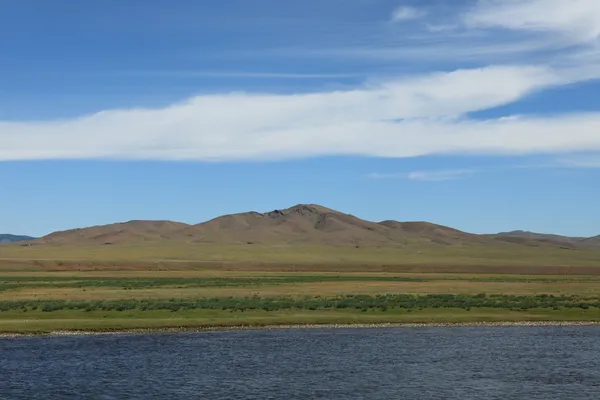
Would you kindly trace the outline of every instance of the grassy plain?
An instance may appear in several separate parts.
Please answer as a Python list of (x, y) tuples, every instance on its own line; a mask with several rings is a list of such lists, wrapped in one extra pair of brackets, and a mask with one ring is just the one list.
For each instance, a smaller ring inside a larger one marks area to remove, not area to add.
[(385, 264), (368, 264), (335, 262), (317, 263), (206, 263), (174, 262), (167, 268), (157, 266), (160, 261), (144, 263), (133, 257), (131, 262), (106, 263), (92, 253), (82, 262), (61, 258), (41, 265), (36, 258), (18, 257), (10, 260), (6, 257), (0, 267), (0, 333), (44, 333), (60, 330), (110, 331), (114, 330), (278, 325), (282, 324), (443, 322), (538, 321), (600, 321), (600, 267), (584, 257), (579, 259), (580, 265), (519, 265), (452, 264), (427, 265)]
[(270, 325), (284, 324), (512, 321), (600, 321), (600, 250), (586, 249), (532, 248), (501, 243), (491, 246), (439, 246), (420, 244), (402, 248), (310, 246), (207, 245), (161, 242), (99, 246), (0, 246), (0, 332), (42, 333), (58, 330), (117, 330), (147, 328)]
[(300, 268), (327, 266), (361, 269), (379, 267), (397, 268), (426, 267), (527, 267), (600, 268), (600, 249), (581, 249), (573, 250), (550, 247), (545, 248), (521, 246), (500, 242), (492, 244), (470, 244), (451, 246), (418, 243), (405, 247), (348, 247), (305, 245), (207, 245), (197, 245), (175, 242), (149, 242), (107, 245), (73, 245), (57, 246), (49, 245), (25, 247), (16, 245), (0, 246), (0, 268), (33, 267), (37, 269), (56, 269), (62, 267), (97, 268), (121, 268), (126, 267), (144, 269), (148, 267), (179, 270), (184, 269), (217, 266), (245, 265), (249, 267), (261, 267), (296, 266)]

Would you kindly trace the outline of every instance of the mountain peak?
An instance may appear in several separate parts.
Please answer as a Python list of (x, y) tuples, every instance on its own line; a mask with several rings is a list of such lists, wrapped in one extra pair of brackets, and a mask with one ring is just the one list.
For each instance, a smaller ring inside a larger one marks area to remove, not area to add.
[(293, 215), (299, 215), (304, 216), (326, 214), (342, 214), (339, 212), (334, 210), (320, 205), (314, 204), (298, 204), (289, 208), (280, 210), (274, 210), (265, 214), (266, 216), (271, 217), (275, 217)]

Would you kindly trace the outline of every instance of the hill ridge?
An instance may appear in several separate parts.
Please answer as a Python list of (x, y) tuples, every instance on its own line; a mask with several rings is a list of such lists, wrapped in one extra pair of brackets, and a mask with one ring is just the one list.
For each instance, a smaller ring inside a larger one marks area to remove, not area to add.
[(35, 238), (30, 236), (24, 235), (4, 234), (0, 234), (0, 244), (4, 244), (21, 242), (35, 240)]

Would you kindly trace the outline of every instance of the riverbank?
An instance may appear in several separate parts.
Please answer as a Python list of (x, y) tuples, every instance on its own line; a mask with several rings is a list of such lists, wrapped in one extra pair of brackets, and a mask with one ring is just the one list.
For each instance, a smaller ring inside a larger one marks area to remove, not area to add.
[(600, 321), (491, 321), (489, 322), (425, 323), (372, 323), (366, 324), (362, 323), (348, 324), (302, 324), (268, 325), (261, 326), (257, 325), (224, 326), (180, 327), (139, 329), (95, 331), (75, 330), (65, 330), (40, 333), (0, 333), (0, 339), (26, 337), (49, 337), (72, 336), (101, 335), (142, 334), (189, 333), (238, 331), (273, 330), (302, 330), (325, 329), (372, 329), (450, 327), (550, 327), (573, 326), (600, 326)]
[(587, 309), (575, 308), (557, 310), (545, 308), (525, 310), (516, 310), (482, 307), (469, 309), (449, 308), (441, 308), (369, 310), (345, 309), (320, 310), (238, 311), (197, 309), (172, 311), (164, 310), (142, 311), (138, 310), (122, 311), (100, 311), (62, 310), (49, 312), (39, 311), (8, 311), (0, 313), (0, 334), (9, 335), (44, 335), (62, 332), (112, 333), (119, 332), (131, 333), (183, 331), (196, 331), (292, 328), (375, 327), (465, 326), (525, 326), (537, 324), (548, 325), (600, 324), (600, 308), (595, 307)]

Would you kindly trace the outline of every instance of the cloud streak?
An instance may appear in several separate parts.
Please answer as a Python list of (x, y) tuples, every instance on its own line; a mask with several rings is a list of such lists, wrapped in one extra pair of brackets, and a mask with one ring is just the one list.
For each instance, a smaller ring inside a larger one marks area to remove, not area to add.
[(473, 176), (477, 171), (474, 169), (463, 169), (459, 170), (444, 170), (422, 171), (414, 171), (406, 173), (374, 173), (367, 175), (368, 178), (373, 179), (400, 179), (418, 181), (430, 181), (428, 182), (455, 180), (467, 178)]
[(600, 153), (598, 154), (592, 154), (594, 155), (585, 154), (575, 157), (572, 156), (558, 159), (558, 165), (563, 167), (582, 168), (600, 168)]
[(571, 82), (571, 75), (539, 67), (518, 67), (506, 66), (438, 73), (394, 80), (377, 85), (368, 85), (354, 90), (285, 95), (236, 93), (198, 96), (181, 103), (160, 109), (113, 110), (73, 119), (35, 122), (0, 122), (0, 160), (115, 158), (120, 159), (190, 160), (213, 161), (282, 159), (334, 155), (356, 155), (382, 157), (411, 157), (434, 154), (532, 154), (600, 150), (600, 114), (571, 115), (551, 118), (514, 117), (480, 121), (466, 119), (464, 114), (509, 103), (536, 91)]
[(292, 80), (299, 79), (320, 79), (343, 78), (355, 78), (360, 75), (356, 74), (342, 73), (310, 73), (272, 72), (229, 71), (204, 71), (182, 70), (158, 70), (154, 71), (148, 70), (141, 70), (139, 71), (123, 71), (114, 73), (114, 75), (125, 76), (163, 78), (223, 78), (228, 79), (232, 78), (249, 79), (288, 79)]
[(444, 181), (461, 179), (473, 176), (476, 172), (472, 170), (440, 170), (438, 171), (413, 171), (408, 174), (408, 179), (416, 181)]
[(412, 7), (406, 6), (400, 6), (393, 11), (391, 18), (391, 22), (397, 22), (413, 20), (417, 19), (422, 18), (426, 15), (426, 11)]

